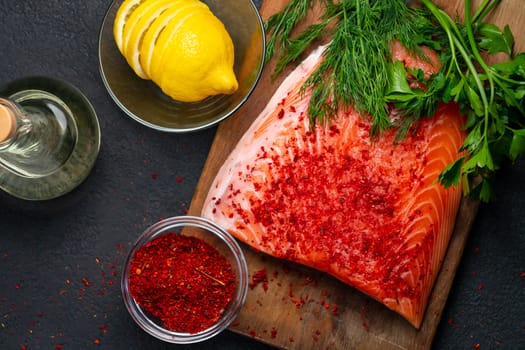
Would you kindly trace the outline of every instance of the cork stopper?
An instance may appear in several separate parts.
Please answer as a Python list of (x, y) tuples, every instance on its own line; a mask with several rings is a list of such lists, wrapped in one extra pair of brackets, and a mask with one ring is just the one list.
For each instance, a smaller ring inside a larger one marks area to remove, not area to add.
[(0, 105), (0, 142), (2, 142), (9, 138), (14, 130), (16, 121), (13, 112), (7, 107), (1, 104)]

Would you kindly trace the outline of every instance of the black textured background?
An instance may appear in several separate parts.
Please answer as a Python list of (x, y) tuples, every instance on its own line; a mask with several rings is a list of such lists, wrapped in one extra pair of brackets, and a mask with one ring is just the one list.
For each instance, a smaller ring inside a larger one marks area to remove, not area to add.
[[(71, 1), (43, 0), (0, 0), (0, 85), (17, 78), (34, 75), (46, 75), (66, 80), (80, 88), (94, 105), (101, 123), (102, 143), (100, 154), (92, 173), (80, 187), (64, 197), (44, 203), (23, 202), (0, 193), (0, 349), (113, 349), (269, 349), (261, 343), (226, 331), (215, 339), (193, 346), (177, 346), (165, 344), (149, 336), (136, 326), (123, 306), (119, 287), (120, 269), (130, 244), (145, 227), (164, 217), (184, 214), (189, 204), (216, 129), (185, 135), (160, 133), (142, 126), (124, 115), (109, 97), (100, 78), (97, 57), (98, 31), (110, 0)], [(525, 349), (525, 188), (525, 165), (523, 161), (499, 173), (498, 197), (492, 204), (482, 205), (473, 229), (435, 340), (434, 349)]]

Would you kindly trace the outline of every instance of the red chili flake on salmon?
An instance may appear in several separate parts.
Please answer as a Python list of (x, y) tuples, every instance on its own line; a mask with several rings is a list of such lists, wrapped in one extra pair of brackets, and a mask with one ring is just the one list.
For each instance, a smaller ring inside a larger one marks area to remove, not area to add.
[[(209, 218), (255, 249), (278, 258), (289, 260), (326, 272), (367, 294), (403, 316), (416, 328), (420, 327), (432, 288), (443, 260), (454, 225), (462, 193), (458, 185), (446, 189), (437, 182), (437, 177), (445, 167), (457, 159), (465, 136), (462, 127), (464, 119), (455, 104), (440, 105), (433, 118), (423, 118), (404, 140), (396, 142), (394, 132), (385, 131), (377, 141), (370, 138), (371, 121), (351, 108), (334, 115), (330, 125), (311, 128), (306, 114), (311, 90), (299, 93), (304, 81), (322, 60), (322, 48), (318, 48), (284, 80), (266, 106), (240, 140), (217, 174), (203, 205), (202, 216)], [(409, 57), (408, 51), (395, 44), (393, 56), (407, 65), (421, 67), (428, 73), (431, 67)], [(286, 119), (280, 116), (286, 110)]]

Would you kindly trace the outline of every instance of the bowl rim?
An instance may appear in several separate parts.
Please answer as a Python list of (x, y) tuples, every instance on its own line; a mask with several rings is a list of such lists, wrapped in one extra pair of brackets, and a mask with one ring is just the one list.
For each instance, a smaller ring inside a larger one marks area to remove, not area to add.
[[(121, 290), (124, 303), (129, 313), (134, 320), (144, 331), (157, 338), (164, 341), (177, 344), (188, 344), (200, 342), (212, 338), (228, 327), (235, 319), (244, 305), (248, 290), (248, 266), (243, 251), (235, 238), (220, 226), (208, 219), (196, 216), (186, 215), (166, 218), (146, 228), (135, 241), (124, 262), (121, 280)], [(131, 295), (129, 288), (130, 263), (136, 252), (143, 245), (155, 238), (168, 233), (173, 229), (180, 228), (186, 226), (197, 227), (205, 230), (217, 237), (228, 247), (235, 259), (235, 268), (238, 276), (237, 280), (238, 286), (231, 302), (220, 319), (210, 327), (197, 333), (176, 332), (162, 327), (150, 319), (137, 304)]]
[[(108, 23), (111, 11), (118, 0), (112, 0), (104, 15), (99, 29), (98, 40), (98, 66), (101, 79), (106, 90), (113, 101), (127, 116), (139, 123), (154, 130), (171, 133), (185, 133), (199, 131), (213, 127), (234, 114), (243, 106), (253, 93), (261, 78), (265, 66), (266, 58), (266, 51), (267, 41), (265, 31), (265, 25), (258, 8), (252, 0), (247, 0), (251, 6), (257, 20), (258, 27), (261, 32), (261, 63), (258, 68), (252, 84), (239, 102), (230, 110), (219, 118), (214, 119), (202, 124), (185, 128), (177, 127), (160, 126), (144, 119), (132, 112), (121, 99), (117, 96), (108, 80), (102, 57), (102, 45), (104, 38), (104, 31), (108, 25), (112, 28), (112, 23)], [(221, 95), (219, 98), (223, 98)]]

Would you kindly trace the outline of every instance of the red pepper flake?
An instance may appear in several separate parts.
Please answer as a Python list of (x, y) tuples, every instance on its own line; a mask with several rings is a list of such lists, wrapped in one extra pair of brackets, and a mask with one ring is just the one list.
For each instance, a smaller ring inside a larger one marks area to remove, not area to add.
[(59, 350), (63, 348), (63, 345), (61, 344), (56, 344), (55, 347), (56, 350)]
[(478, 290), (476, 291), (481, 291), (484, 287), (484, 285), (483, 284), (479, 284), (476, 289)]
[(249, 285), (250, 288), (253, 289), (258, 285), (262, 283), (265, 293), (268, 289), (268, 284), (267, 271), (264, 267), (254, 273), (252, 276), (252, 281)]
[(520, 278), (524, 278), (525, 276), (525, 272), (521, 272), (519, 275)]
[(183, 180), (181, 176), (179, 176), (176, 178), (176, 182), (178, 183), (181, 183)]
[(475, 253), (479, 253), (480, 252), (480, 248), (479, 247), (475, 247), (474, 250)]
[(100, 339), (97, 338), (93, 340), (93, 343), (96, 345), (100, 345), (101, 342)]
[(169, 233), (156, 238), (141, 248), (134, 254), (130, 266), (131, 275), (129, 282), (130, 293), (140, 306), (155, 317), (162, 321), (165, 327), (171, 330), (189, 333), (196, 333), (210, 327), (220, 318), (227, 304), (231, 301), (235, 287), (235, 275), (229, 262), (219, 251), (204, 241), (198, 238)]
[(316, 343), (319, 339), (319, 337), (321, 333), (320, 330), (316, 330), (312, 336), (313, 339)]
[(461, 325), (456, 323), (455, 324), (452, 318), (449, 318), (448, 320), (448, 324), (453, 327), (456, 328), (461, 328)]
[(151, 174), (151, 178), (154, 180), (156, 180), (158, 178), (158, 174), (156, 172), (152, 172)]
[(369, 328), (370, 328), (367, 322), (366, 321), (366, 315), (369, 311), (368, 307), (367, 306), (363, 306), (360, 314), (360, 318), (362, 323), (362, 325), (366, 332), (369, 332)]
[(14, 287), (16, 288), (14, 289), (20, 289), (20, 286), (17, 282)]
[(275, 339), (277, 335), (277, 329), (274, 327), (272, 327), (270, 333), (270, 337), (271, 339)]
[(280, 111), (278, 113), (278, 119), (282, 119), (284, 117), (285, 113), (284, 109), (280, 109)]
[(472, 346), (476, 349), (480, 349), (481, 346), (480, 343), (476, 343)]
[(28, 349), (26, 345), (22, 345), (20, 348), (20, 350), (27, 350)]
[(82, 283), (87, 287), (91, 286), (91, 284), (87, 278), (83, 277), (82, 279)]
[(288, 340), (289, 338), (289, 342), (293, 343), (295, 341), (293, 336), (289, 336)]
[(368, 324), (365, 320), (363, 315), (361, 315), (361, 317), (362, 325), (366, 332), (369, 332), (369, 328), (370, 328)]

